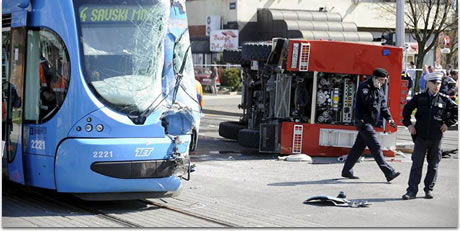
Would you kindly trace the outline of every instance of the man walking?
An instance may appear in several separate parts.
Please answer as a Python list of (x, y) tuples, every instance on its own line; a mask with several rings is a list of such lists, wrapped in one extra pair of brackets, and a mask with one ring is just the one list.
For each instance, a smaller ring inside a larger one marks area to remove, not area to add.
[(217, 95), (217, 88), (216, 83), (217, 85), (218, 71), (216, 62), (213, 62), (213, 64), (211, 68), (211, 76), (210, 76), (212, 81), (211, 82), (211, 90), (213, 95)]
[(342, 171), (342, 176), (351, 179), (358, 179), (358, 177), (354, 175), (352, 169), (367, 145), (379, 167), (384, 174), (388, 182), (389, 182), (401, 174), (395, 171), (385, 160), (383, 156), (383, 152), (380, 143), (378, 142), (374, 127), (377, 126), (381, 114), (388, 121), (391, 126), (395, 126), (391, 115), (386, 103), (384, 91), (382, 86), (386, 84), (388, 73), (384, 68), (376, 68), (373, 72), (373, 76), (364, 82), (359, 86), (357, 94), (355, 120), (355, 124), (358, 130), (359, 131), (355, 142), (348, 155)]
[[(441, 140), (445, 131), (457, 122), (458, 115), (457, 106), (447, 95), (439, 92), (441, 85), (443, 73), (439, 72), (435, 72), (426, 75), (427, 85), (427, 90), (415, 95), (405, 106), (403, 110), (403, 124), (408, 127), (410, 134), (415, 135), (414, 144), (414, 150), (412, 154), (412, 165), (410, 173), (407, 191), (402, 197), (405, 200), (415, 198), (418, 191), (418, 185), (421, 180), (424, 159), (426, 154), (428, 164), (428, 168), (424, 182), (425, 198), (430, 199), (434, 198), (432, 192), (436, 182), (439, 163), (442, 157), (441, 148)], [(411, 115), (414, 109), (418, 109), (415, 115), (416, 121), (414, 126), (411, 121)]]

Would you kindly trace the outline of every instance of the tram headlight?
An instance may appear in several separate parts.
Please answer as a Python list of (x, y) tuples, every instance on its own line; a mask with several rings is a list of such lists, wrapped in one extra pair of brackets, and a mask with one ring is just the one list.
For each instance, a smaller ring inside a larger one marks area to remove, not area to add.
[(92, 131), (93, 128), (91, 124), (87, 124), (85, 127), (85, 130), (88, 132)]
[(99, 132), (103, 131), (104, 128), (102, 124), (98, 124), (97, 126), (96, 124), (96, 131)]

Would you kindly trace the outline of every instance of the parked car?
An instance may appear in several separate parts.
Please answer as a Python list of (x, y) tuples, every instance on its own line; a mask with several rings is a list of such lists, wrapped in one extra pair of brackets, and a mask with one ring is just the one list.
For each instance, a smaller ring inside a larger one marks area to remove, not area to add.
[[(211, 75), (211, 71), (209, 67), (195, 67), (195, 78), (198, 82), (199, 81), (203, 88), (203, 90), (208, 89), (209, 89), (210, 92), (210, 87), (212, 82)], [(216, 83), (216, 86), (219, 87), (220, 85), (220, 76), (218, 75)]]

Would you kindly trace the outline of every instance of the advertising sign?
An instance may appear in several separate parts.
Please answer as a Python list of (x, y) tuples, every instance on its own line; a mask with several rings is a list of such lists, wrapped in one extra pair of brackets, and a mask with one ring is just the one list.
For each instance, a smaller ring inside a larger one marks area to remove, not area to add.
[(237, 30), (213, 30), (215, 31), (211, 31), (210, 38), (210, 51), (213, 52), (221, 52), (225, 49), (234, 49), (238, 48), (238, 39), (239, 31)]

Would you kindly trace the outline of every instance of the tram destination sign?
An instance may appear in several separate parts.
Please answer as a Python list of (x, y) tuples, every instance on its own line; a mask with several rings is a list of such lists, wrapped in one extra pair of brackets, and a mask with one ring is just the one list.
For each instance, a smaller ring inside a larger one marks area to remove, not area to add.
[(130, 22), (140, 22), (154, 19), (153, 15), (157, 15), (152, 11), (155, 11), (155, 8), (123, 7), (118, 8), (113, 6), (106, 6), (108, 7), (100, 6), (83, 6), (79, 8), (80, 23), (112, 23), (119, 22), (117, 23)]

